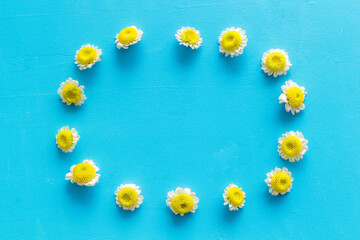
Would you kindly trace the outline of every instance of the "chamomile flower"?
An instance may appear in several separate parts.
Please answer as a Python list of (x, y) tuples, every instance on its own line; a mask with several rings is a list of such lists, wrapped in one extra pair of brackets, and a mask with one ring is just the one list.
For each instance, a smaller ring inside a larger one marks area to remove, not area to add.
[(116, 191), (115, 192), (115, 197), (116, 203), (119, 207), (124, 209), (125, 210), (130, 210), (134, 212), (135, 208), (139, 208), (143, 201), (143, 196), (141, 195), (141, 191), (140, 187), (135, 185), (136, 184), (120, 184), (122, 185), (118, 186)]
[(291, 131), (281, 135), (283, 136), (278, 139), (279, 146), (278, 144), (278, 152), (281, 157), (286, 160), (288, 160), (291, 162), (300, 161), (298, 160), (303, 159), (303, 155), (305, 154), (308, 149), (307, 142), (308, 144), (308, 140), (305, 139), (302, 133), (298, 131), (294, 132), (295, 131)]
[(286, 167), (280, 168), (275, 167), (275, 170), (271, 170), (271, 172), (267, 173), (267, 177), (265, 180), (266, 183), (269, 187), (269, 191), (272, 195), (276, 196), (280, 193), (282, 195), (283, 195), (290, 191), (292, 187), (293, 177), (292, 179), (291, 174)]
[(63, 103), (65, 103), (68, 105), (74, 104), (75, 106), (79, 106), (85, 102), (83, 101), (87, 99), (84, 93), (84, 86), (79, 86), (79, 85), (78, 81), (71, 79), (73, 78), (68, 78), (66, 81), (61, 83), (60, 87), (57, 91), (61, 98)]
[(262, 59), (261, 63), (262, 67), (262, 70), (270, 76), (272, 75), (275, 77), (282, 75), (286, 75), (291, 65), (288, 55), (288, 53), (281, 49), (270, 49), (270, 50), (264, 53)]
[(181, 27), (183, 28), (179, 29), (175, 35), (176, 39), (178, 40), (180, 45), (183, 45), (187, 47), (191, 47), (192, 49), (196, 49), (200, 47), (202, 42), (202, 38), (200, 36), (200, 32), (194, 28), (186, 27)]
[(86, 68), (91, 68), (96, 62), (101, 61), (100, 57), (102, 54), (102, 50), (100, 49), (96, 46), (88, 44), (84, 45), (82, 45), (80, 49), (76, 51), (75, 59), (75, 63), (79, 68), (81, 70), (88, 69)]
[(59, 130), (58, 129), (58, 133), (56, 136), (56, 141), (57, 145), (63, 152), (67, 153), (72, 152), (75, 147), (75, 146), (80, 138), (80, 134), (79, 136), (78, 133), (75, 128), (70, 129), (67, 125)]
[(166, 203), (174, 213), (175, 215), (179, 214), (182, 216), (187, 213), (190, 212), (195, 213), (195, 211), (198, 207), (199, 198), (195, 197), (195, 192), (191, 192), (191, 188), (182, 188), (178, 187), (175, 191), (172, 191), (168, 192)]
[(84, 160), (83, 162), (76, 165), (74, 165), (70, 168), (70, 172), (65, 175), (65, 179), (71, 181), (71, 183), (75, 183), (81, 186), (94, 186), (99, 180), (100, 176), (97, 172), (99, 169), (94, 163), (92, 160)]
[(290, 110), (292, 114), (299, 113), (300, 111), (305, 109), (305, 104), (303, 103), (307, 92), (306, 92), (304, 87), (299, 86), (291, 80), (285, 82), (285, 85), (281, 86), (281, 88), (283, 92), (279, 97), (279, 103), (285, 103), (285, 109), (288, 113)]
[(220, 52), (225, 54), (226, 58), (229, 54), (232, 57), (237, 56), (243, 53), (243, 50), (247, 44), (247, 38), (245, 30), (238, 28), (230, 27), (232, 28), (227, 28), (223, 31), (219, 37), (218, 44), (219, 42), (219, 50)]
[(123, 48), (124, 49), (128, 49), (128, 47), (135, 44), (141, 40), (143, 32), (142, 30), (138, 29), (134, 26), (130, 26), (121, 30), (115, 37), (116, 40), (115, 41), (116, 47), (119, 49)]
[(244, 191), (236, 185), (235, 184), (231, 184), (225, 188), (223, 195), (224, 201), (224, 205), (229, 205), (229, 207), (230, 211), (237, 210), (243, 207), (245, 202), (245, 198), (246, 196)]

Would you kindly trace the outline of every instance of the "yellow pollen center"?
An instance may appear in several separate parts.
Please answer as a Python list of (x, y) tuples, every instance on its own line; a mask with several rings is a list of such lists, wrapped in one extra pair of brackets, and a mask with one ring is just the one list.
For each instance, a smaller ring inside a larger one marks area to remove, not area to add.
[(56, 137), (56, 141), (60, 148), (64, 149), (68, 149), (72, 146), (73, 142), (73, 136), (70, 130), (63, 130), (59, 132)]
[(291, 107), (296, 108), (302, 105), (302, 104), (304, 100), (304, 95), (300, 88), (298, 87), (291, 87), (286, 91), (286, 95), (288, 102), (289, 103)]
[(194, 201), (192, 197), (188, 194), (184, 193), (182, 193), (174, 196), (171, 201), (171, 205), (174, 211), (178, 213), (187, 213), (191, 211), (194, 205)]
[(138, 195), (135, 189), (129, 187), (125, 187), (120, 190), (117, 197), (118, 197), (118, 200), (122, 206), (128, 207), (132, 207), (136, 205), (138, 201)]
[(285, 69), (286, 65), (286, 60), (285, 56), (281, 53), (277, 52), (272, 52), (274, 53), (269, 54), (267, 58), (266, 59), (266, 64), (267, 68), (273, 72), (277, 72), (282, 70)]
[(241, 44), (242, 39), (239, 32), (235, 31), (227, 31), (229, 32), (225, 33), (222, 39), (221, 44), (223, 48), (227, 51), (233, 51), (237, 49)]
[(301, 153), (302, 149), (302, 144), (299, 138), (298, 138), (294, 136), (288, 136), (283, 140), (281, 145), (282, 151), (286, 156), (291, 157), (295, 157)]
[(97, 57), (97, 53), (96, 49), (95, 49), (91, 47), (85, 47), (81, 49), (78, 54), (77, 57), (78, 62), (79, 62), (84, 65), (92, 64), (95, 60)]
[(238, 206), (239, 206), (243, 203), (244, 197), (243, 193), (239, 188), (235, 187), (231, 187), (228, 191), (227, 193), (227, 197), (230, 204), (237, 207)]
[(118, 37), (119, 42), (123, 44), (129, 44), (134, 41), (136, 40), (138, 34), (136, 29), (131, 27), (127, 27), (127, 28), (122, 29), (119, 34)]
[(81, 91), (79, 87), (77, 85), (73, 84), (68, 84), (66, 85), (65, 85), (62, 91), (62, 94), (64, 98), (67, 102), (74, 103), (76, 103), (80, 101), (82, 96), (81, 95)]
[(190, 44), (196, 44), (199, 40), (199, 35), (192, 29), (188, 29), (184, 30), (181, 34), (181, 38), (183, 42)]
[(290, 176), (286, 173), (282, 172), (279, 172), (275, 173), (271, 180), (271, 186), (276, 192), (280, 193), (284, 192), (288, 189), (289, 189), (291, 185), (291, 181)]
[(85, 183), (89, 182), (94, 179), (96, 175), (96, 171), (94, 167), (91, 164), (87, 163), (80, 163), (76, 165), (73, 170), (73, 175), (72, 177), (73, 181), (80, 183)]

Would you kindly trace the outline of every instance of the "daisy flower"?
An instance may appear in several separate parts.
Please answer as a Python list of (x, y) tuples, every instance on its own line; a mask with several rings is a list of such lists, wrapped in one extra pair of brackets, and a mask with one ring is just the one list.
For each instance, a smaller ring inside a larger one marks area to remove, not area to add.
[(58, 129), (58, 133), (56, 136), (56, 141), (57, 145), (63, 152), (67, 153), (72, 152), (75, 147), (75, 146), (80, 138), (75, 128), (70, 129), (67, 125), (59, 130)]
[(292, 64), (290, 62), (288, 55), (288, 53), (281, 49), (270, 49), (270, 50), (264, 53), (262, 59), (261, 64), (262, 66), (262, 70), (270, 76), (271, 74), (275, 77), (282, 75), (286, 75), (289, 68)]
[(102, 50), (100, 49), (96, 46), (88, 44), (84, 45), (82, 45), (80, 49), (76, 51), (75, 59), (75, 63), (79, 68), (81, 70), (88, 69), (86, 68), (91, 68), (96, 62), (101, 61), (100, 57), (102, 54)]
[(238, 28), (230, 27), (232, 28), (227, 28), (223, 31), (219, 37), (218, 44), (219, 42), (219, 50), (220, 52), (225, 54), (226, 58), (229, 54), (232, 57), (237, 56), (243, 53), (243, 50), (247, 44), (247, 38), (245, 30), (240, 29), (242, 28)]
[(285, 103), (285, 109), (288, 113), (290, 110), (292, 114), (299, 113), (300, 111), (305, 109), (305, 104), (303, 103), (307, 92), (306, 92), (304, 87), (300, 87), (295, 83), (291, 80), (285, 82), (285, 85), (281, 86), (281, 88), (283, 92), (279, 97), (279, 103)]
[(115, 37), (116, 40), (115, 41), (116, 47), (119, 49), (123, 48), (124, 49), (128, 49), (128, 47), (135, 44), (141, 40), (143, 32), (139, 28), (138, 30), (135, 26), (131, 26), (121, 30)]
[(65, 103), (68, 105), (74, 104), (75, 106), (79, 106), (85, 102), (83, 101), (87, 99), (84, 93), (84, 86), (79, 86), (79, 85), (78, 81), (71, 79), (73, 78), (68, 78), (66, 81), (61, 83), (60, 87), (57, 91), (61, 98), (63, 103)]
[(125, 210), (130, 210), (134, 212), (135, 208), (139, 208), (143, 201), (143, 196), (141, 195), (141, 191), (140, 187), (135, 185), (136, 184), (120, 184), (122, 185), (118, 186), (116, 191), (115, 192), (115, 197), (116, 203), (119, 207), (124, 209)]
[(65, 175), (65, 179), (71, 181), (71, 183), (76, 183), (81, 186), (94, 186), (99, 180), (100, 176), (97, 172), (99, 169), (94, 163), (92, 160), (84, 160), (83, 162), (76, 165), (74, 165), (70, 168), (70, 172)]
[(305, 139), (302, 133), (298, 131), (294, 132), (295, 131), (291, 131), (281, 135), (283, 136), (278, 139), (279, 146), (278, 144), (278, 152), (281, 157), (286, 160), (288, 160), (291, 162), (300, 161), (298, 160), (303, 159), (303, 155), (305, 154), (308, 149), (307, 142), (308, 144), (308, 140)]
[(195, 213), (195, 211), (198, 207), (199, 198), (195, 197), (195, 192), (191, 192), (191, 188), (182, 188), (178, 187), (175, 191), (172, 191), (168, 192), (167, 199), (166, 203), (174, 213), (175, 215), (180, 214), (182, 217), (186, 213), (190, 212)]
[(282, 195), (283, 195), (290, 191), (292, 187), (293, 177), (292, 179), (291, 174), (286, 167), (280, 168), (275, 167), (275, 170), (271, 170), (271, 172), (267, 173), (267, 177), (265, 180), (266, 183), (269, 187), (269, 191), (272, 195), (276, 196), (280, 193)]
[(244, 191), (236, 185), (235, 184), (231, 184), (225, 188), (223, 195), (224, 201), (224, 205), (229, 205), (229, 207), (230, 211), (237, 210), (243, 207), (245, 202), (245, 198), (246, 196)]
[(200, 36), (200, 32), (194, 28), (186, 27), (181, 27), (183, 28), (179, 29), (175, 35), (176, 39), (178, 40), (180, 45), (183, 45), (187, 47), (191, 47), (192, 49), (196, 49), (200, 47), (202, 42), (202, 38)]

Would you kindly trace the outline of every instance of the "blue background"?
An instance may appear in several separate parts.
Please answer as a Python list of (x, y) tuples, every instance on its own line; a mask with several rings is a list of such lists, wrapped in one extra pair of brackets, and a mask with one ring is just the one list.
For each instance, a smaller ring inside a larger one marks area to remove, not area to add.
[[(1, 137), (0, 230), (2, 239), (141, 239), (323, 239), (346, 239), (359, 237), (360, 199), (359, 123), (360, 79), (359, 69), (360, 1), (267, 1), (206, 1), (113, 1), (45, 1), (3, 0), (0, 4), (0, 127)], [(309, 150), (300, 162), (290, 163), (281, 159), (277, 152), (277, 140), (285, 131), (300, 130), (309, 141)], [(182, 218), (174, 215), (165, 204), (167, 192), (179, 186), (190, 187), (200, 199), (199, 210)], [(248, 45), (238, 58), (225, 58), (218, 50), (218, 37), (225, 27), (242, 27), (248, 34)], [(70, 167), (84, 159), (93, 159), (100, 168), (100, 182), (93, 188), (79, 187), (63, 179)], [(308, 93), (305, 102), (307, 109), (294, 117), (279, 104), (280, 86), (290, 79), (305, 87)], [(293, 65), (287, 75), (276, 78), (268, 77), (262, 72), (260, 62), (263, 53), (271, 48), (282, 48), (287, 51)], [(143, 188), (144, 204), (134, 212), (122, 211), (115, 203), (114, 192), (120, 183), (135, 183)], [(282, 197), (271, 196), (265, 183), (266, 173), (277, 166), (289, 168), (294, 178), (293, 191)], [(81, 107), (70, 107), (62, 103), (57, 92), (60, 83), (70, 77), (84, 85), (87, 99)], [(102, 60), (89, 70), (80, 71), (73, 63), (76, 50), (86, 43), (97, 45), (103, 50)], [(134, 24), (144, 31), (142, 42), (125, 51), (116, 49), (113, 38), (121, 29)], [(232, 182), (242, 187), (247, 195), (245, 207), (240, 212), (229, 212), (222, 199), (223, 189)], [(63, 154), (55, 145), (56, 131), (66, 124), (77, 129), (81, 137), (73, 153)], [(178, 45), (174, 35), (181, 26), (193, 26), (201, 32), (204, 44), (196, 51)]]

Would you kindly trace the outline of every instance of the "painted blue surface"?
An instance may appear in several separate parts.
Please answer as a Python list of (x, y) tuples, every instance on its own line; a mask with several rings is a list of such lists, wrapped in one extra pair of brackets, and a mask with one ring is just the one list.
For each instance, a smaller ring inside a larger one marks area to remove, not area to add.
[[(45, 1), (2, 0), (0, 4), (0, 115), (1, 149), (0, 172), (0, 239), (230, 239), (346, 239), (359, 237), (360, 200), (359, 121), (360, 116), (359, 31), (359, 1), (206, 1), (97, 1)], [(309, 141), (309, 150), (302, 161), (291, 164), (279, 158), (277, 151), (277, 140), (283, 132), (300, 129)], [(165, 204), (166, 193), (178, 186), (191, 187), (200, 199), (199, 208), (196, 213), (184, 217), (174, 216)], [(248, 43), (243, 55), (235, 59), (225, 58), (218, 51), (217, 39), (223, 29), (231, 26), (241, 27), (247, 31)], [(293, 65), (287, 75), (275, 79), (262, 74), (260, 63), (261, 55), (270, 48), (283, 48), (288, 52)], [(307, 88), (306, 110), (294, 117), (279, 104), (280, 87), (289, 78)], [(93, 188), (80, 187), (63, 180), (70, 167), (86, 158), (93, 159), (100, 168), (100, 182)], [(265, 173), (276, 167), (289, 167), (295, 180), (291, 193), (277, 198), (270, 195), (264, 181)], [(144, 204), (134, 212), (121, 211), (115, 203), (113, 191), (122, 183), (135, 183), (143, 188)], [(62, 104), (56, 91), (60, 83), (70, 76), (84, 85), (88, 99), (83, 106), (76, 108)], [(95, 44), (103, 50), (102, 60), (89, 70), (79, 71), (73, 63), (74, 52), (85, 43)], [(245, 189), (247, 197), (245, 206), (240, 212), (230, 212), (223, 206), (222, 191), (232, 181)], [(81, 138), (72, 154), (64, 154), (55, 146), (55, 133), (64, 125), (77, 128)], [(201, 33), (205, 43), (195, 52), (178, 45), (174, 35), (180, 26), (195, 26)], [(143, 40), (126, 51), (115, 49), (114, 37), (122, 28), (134, 24), (144, 31)]]

